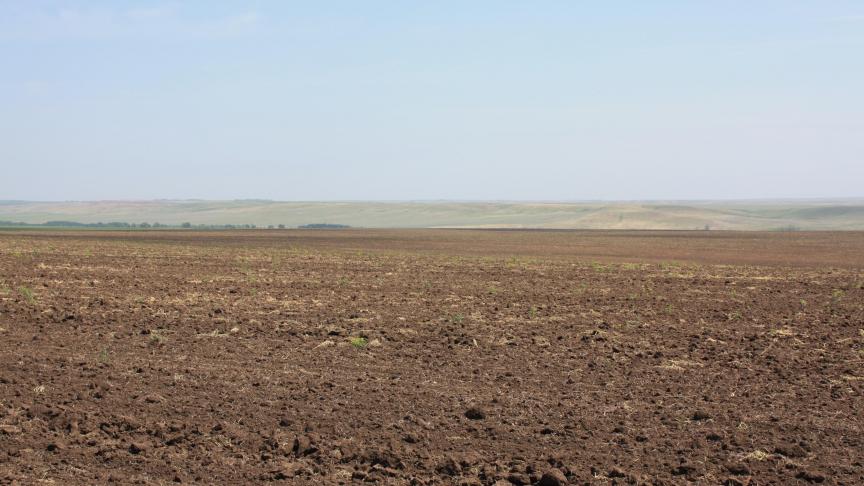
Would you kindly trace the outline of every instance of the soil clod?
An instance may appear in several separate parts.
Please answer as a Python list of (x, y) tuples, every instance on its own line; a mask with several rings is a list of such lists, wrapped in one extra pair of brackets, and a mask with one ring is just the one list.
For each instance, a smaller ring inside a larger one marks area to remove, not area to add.
[(486, 418), (486, 413), (482, 408), (474, 406), (467, 409), (464, 413), (465, 417), (471, 420), (481, 420)]

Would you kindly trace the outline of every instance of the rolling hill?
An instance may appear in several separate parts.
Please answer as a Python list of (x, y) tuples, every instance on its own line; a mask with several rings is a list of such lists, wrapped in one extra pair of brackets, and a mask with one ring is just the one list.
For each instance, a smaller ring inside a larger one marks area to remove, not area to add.
[(189, 222), (195, 225), (254, 224), (260, 227), (283, 224), (288, 227), (312, 224), (335, 224), (374, 228), (419, 228), (423, 227), (452, 228), (556, 228), (579, 229), (661, 229), (688, 230), (709, 228), (719, 230), (864, 230), (864, 199), (852, 200), (720, 201), (561, 202), (285, 202), (262, 200), (209, 201), (197, 200), (54, 202), (0, 201), (0, 220), (36, 224), (52, 221), (73, 221), (83, 223), (111, 222), (179, 224)]

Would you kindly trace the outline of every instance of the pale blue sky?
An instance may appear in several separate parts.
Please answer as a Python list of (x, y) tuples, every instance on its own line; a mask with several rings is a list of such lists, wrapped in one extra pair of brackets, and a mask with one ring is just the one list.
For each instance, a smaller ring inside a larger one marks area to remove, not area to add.
[(324, 1), (178, 2), (0, 0), (0, 199), (65, 200), (173, 198), (315, 200), (511, 199), (682, 199), (864, 196), (864, 1), (647, 1)]

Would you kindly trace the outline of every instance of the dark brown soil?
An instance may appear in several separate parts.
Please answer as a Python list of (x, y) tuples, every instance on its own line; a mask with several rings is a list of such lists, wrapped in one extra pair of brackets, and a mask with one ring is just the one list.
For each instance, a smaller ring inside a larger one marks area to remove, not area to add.
[(390, 484), (864, 484), (864, 233), (402, 231), (159, 232), (0, 232), (0, 484), (121, 484), (201, 483)]

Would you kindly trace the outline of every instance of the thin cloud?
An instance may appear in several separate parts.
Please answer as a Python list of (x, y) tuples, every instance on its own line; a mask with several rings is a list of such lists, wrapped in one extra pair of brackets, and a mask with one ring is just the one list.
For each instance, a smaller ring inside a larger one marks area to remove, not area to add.
[(125, 14), (128, 18), (138, 20), (144, 20), (164, 18), (176, 15), (176, 9), (172, 6), (156, 6), (158, 7), (140, 8), (129, 9)]
[(851, 23), (858, 22), (864, 22), (864, 14), (852, 14), (848, 15), (833, 17), (828, 20), (834, 22), (847, 22)]
[(215, 32), (233, 33), (234, 34), (248, 32), (258, 24), (259, 20), (259, 16), (257, 12), (247, 12), (235, 15), (234, 15), (215, 21), (212, 26)]
[(123, 10), (111, 9), (63, 9), (50, 14), (8, 17), (0, 22), (0, 39), (13, 40), (80, 39), (102, 39), (158, 37), (162, 39), (214, 38), (252, 34), (256, 29), (262, 17), (255, 11), (238, 12), (218, 17), (196, 17), (186, 16), (173, 5), (162, 5), (153, 7)]

